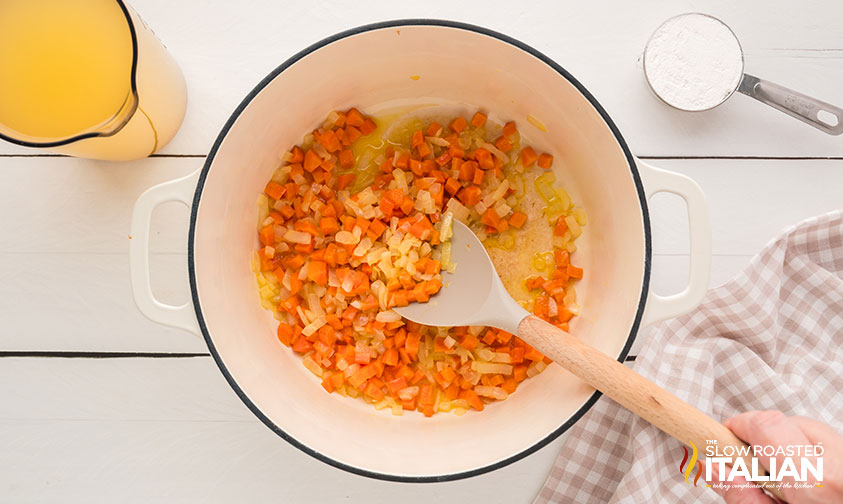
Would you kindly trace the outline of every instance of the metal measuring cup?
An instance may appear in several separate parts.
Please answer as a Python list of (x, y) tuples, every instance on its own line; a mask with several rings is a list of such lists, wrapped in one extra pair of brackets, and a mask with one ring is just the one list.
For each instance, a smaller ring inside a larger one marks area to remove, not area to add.
[[(647, 43), (644, 53), (644, 71), (648, 84), (655, 95), (664, 103), (680, 110), (693, 111), (700, 111), (709, 110), (723, 103), (737, 91), (753, 98), (818, 129), (832, 135), (840, 135), (843, 131), (843, 109), (774, 83), (759, 78), (743, 72), (744, 65), (743, 50), (737, 37), (731, 29), (722, 21), (712, 16), (699, 13), (687, 13), (668, 19), (654, 31)], [(719, 23), (734, 37), (735, 46), (740, 53), (740, 80), (735, 79), (738, 84), (718, 102), (704, 109), (689, 110), (670, 102), (669, 99), (659, 94), (648, 73), (646, 64), (648, 51), (655, 36), (669, 23), (685, 16), (703, 16)]]

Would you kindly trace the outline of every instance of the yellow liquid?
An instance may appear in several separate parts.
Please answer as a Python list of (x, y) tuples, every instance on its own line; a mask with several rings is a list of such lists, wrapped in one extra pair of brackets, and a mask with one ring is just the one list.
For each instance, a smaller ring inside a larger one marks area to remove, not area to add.
[(133, 45), (128, 21), (117, 2), (106, 0), (3, 0), (0, 4), (0, 122), (8, 128), (25, 136), (49, 141), (62, 139), (95, 129), (112, 119), (128, 101), (134, 100), (131, 88), (131, 69), (133, 58)]
[[(180, 127), (186, 108), (186, 87), (181, 71), (164, 46), (130, 6), (125, 5), (131, 19), (131, 24), (117, 0), (0, 0), (0, 133), (17, 142), (40, 145), (51, 142), (72, 142), (49, 148), (53, 152), (104, 160), (129, 160), (143, 158), (159, 150), (171, 140)], [(133, 56), (137, 49), (136, 94), (131, 87)], [(100, 136), (78, 140), (73, 138), (86, 133), (96, 133)], [(136, 46), (132, 41), (130, 25), (135, 28)]]

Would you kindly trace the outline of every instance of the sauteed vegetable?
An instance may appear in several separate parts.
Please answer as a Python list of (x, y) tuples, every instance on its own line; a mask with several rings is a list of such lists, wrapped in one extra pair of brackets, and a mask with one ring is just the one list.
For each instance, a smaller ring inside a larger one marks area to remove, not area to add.
[[(443, 273), (459, 266), (450, 262), (450, 235), (453, 218), (466, 223), (480, 236), (495, 261), (527, 263), (532, 275), (505, 282), (534, 313), (566, 330), (579, 309), (573, 284), (584, 272), (570, 261), (586, 218), (563, 189), (555, 187), (552, 156), (522, 144), (514, 121), (494, 126), (483, 112), (444, 121), (377, 122), (354, 108), (330, 114), (325, 122), (282, 156), (282, 166), (276, 169), (259, 198), (258, 250), (253, 263), (264, 308), (271, 309), (279, 321), (277, 338), (301, 356), (304, 366), (317, 376), (326, 392), (361, 398), (396, 415), (414, 409), (429, 417), (438, 411), (461, 414), (514, 393), (521, 382), (543, 371), (550, 360), (511, 334), (494, 328), (474, 327), (433, 328), (406, 321), (390, 308), (426, 301), (443, 287)], [(522, 240), (526, 243), (546, 242), (546, 250), (515, 251), (515, 242)], [(523, 270), (515, 267), (508, 269), (518, 275)]]

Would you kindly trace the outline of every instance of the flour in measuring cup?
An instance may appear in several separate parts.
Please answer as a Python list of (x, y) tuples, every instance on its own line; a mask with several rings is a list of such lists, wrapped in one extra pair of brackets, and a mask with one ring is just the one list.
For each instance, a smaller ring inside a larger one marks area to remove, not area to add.
[(661, 25), (650, 38), (644, 53), (644, 69), (651, 88), (664, 102), (682, 110), (699, 111), (711, 108), (721, 103), (730, 96), (740, 82), (743, 72), (742, 50), (734, 33), (724, 24), (715, 18), (701, 14), (685, 14), (670, 19)]

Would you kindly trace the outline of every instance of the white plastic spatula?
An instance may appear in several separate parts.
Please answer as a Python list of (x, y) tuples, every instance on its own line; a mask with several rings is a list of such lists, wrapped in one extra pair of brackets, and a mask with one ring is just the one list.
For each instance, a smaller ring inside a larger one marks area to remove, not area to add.
[(418, 323), (431, 326), (451, 326), (478, 325), (491, 326), (511, 332), (584, 381), (671, 436), (686, 444), (692, 444), (702, 454), (708, 441), (716, 441), (721, 450), (726, 446), (742, 447), (746, 445), (722, 424), (605, 354), (589, 346), (562, 330), (527, 312), (506, 291), (482, 243), (466, 225), (454, 220), (451, 259), (457, 265), (455, 274), (443, 273), (443, 288), (426, 303), (414, 303), (394, 310), (404, 317)]

